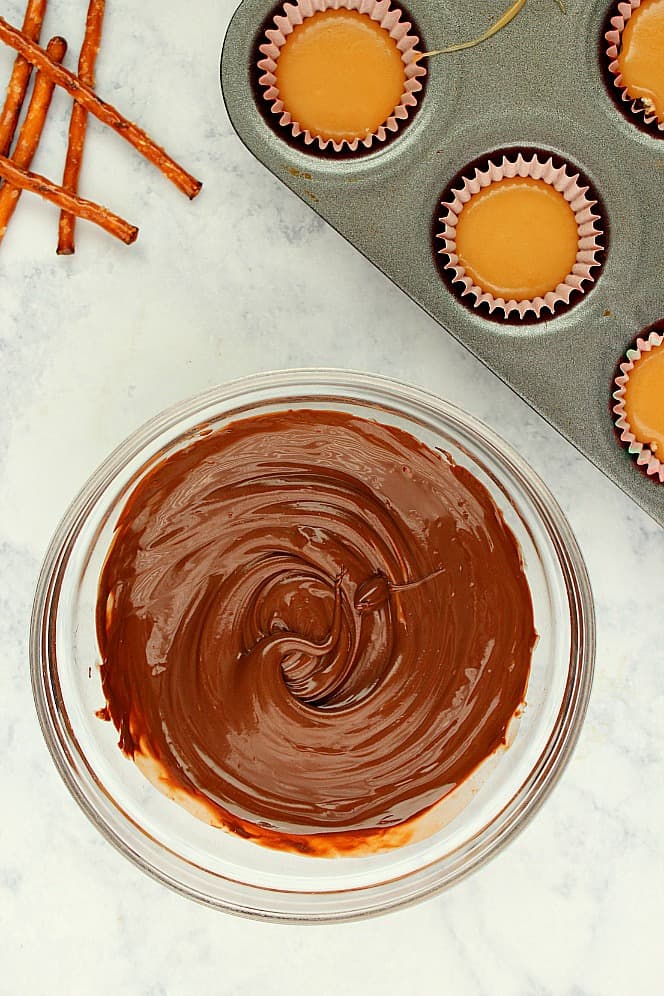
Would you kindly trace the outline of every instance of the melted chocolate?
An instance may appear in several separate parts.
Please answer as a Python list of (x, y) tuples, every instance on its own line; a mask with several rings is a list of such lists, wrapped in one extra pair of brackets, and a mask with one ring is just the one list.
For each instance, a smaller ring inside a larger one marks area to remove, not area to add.
[(342, 413), (297, 410), (236, 421), (160, 462), (137, 484), (120, 517), (98, 586), (97, 623), (106, 707), (126, 755), (155, 759), (166, 784), (204, 803), (222, 825), (268, 844), (312, 852), (319, 834), (354, 839), (404, 823), (445, 797), (505, 741), (507, 726), (524, 699), (535, 640), (532, 603), (517, 543), (485, 488), (468, 471), (399, 430)]
[(382, 572), (377, 572), (356, 588), (354, 599), (354, 605), (357, 612), (363, 614), (374, 611), (386, 602), (395, 593), (405, 591), (424, 584), (445, 571), (445, 567), (439, 569), (420, 579), (398, 584), (390, 581)]

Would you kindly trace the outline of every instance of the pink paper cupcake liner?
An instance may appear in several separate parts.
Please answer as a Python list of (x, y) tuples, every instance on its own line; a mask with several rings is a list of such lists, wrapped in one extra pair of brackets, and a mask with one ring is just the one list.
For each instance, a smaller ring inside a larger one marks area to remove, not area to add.
[(645, 337), (638, 337), (632, 347), (627, 350), (626, 357), (619, 367), (620, 373), (615, 377), (613, 398), (615, 402), (612, 409), (614, 416), (616, 429), (619, 435), (620, 441), (635, 459), (637, 464), (647, 475), (664, 484), (664, 456), (659, 457), (645, 444), (637, 439), (632, 430), (627, 417), (625, 403), (627, 383), (635, 366), (644, 354), (664, 344), (664, 323), (661, 323), (661, 331), (653, 330)]
[[(556, 165), (551, 156), (543, 152), (528, 154), (513, 152), (490, 157), (459, 180), (444, 198), (436, 238), (443, 242), (437, 253), (448, 258), (441, 268), (447, 274), (451, 288), (460, 299), (474, 308), (486, 306), (490, 316), (505, 320), (514, 319), (523, 320), (531, 316), (538, 321), (552, 315), (563, 306), (569, 306), (573, 294), (585, 293), (589, 284), (594, 283), (593, 269), (600, 266), (603, 252), (601, 218), (597, 208), (598, 201), (589, 197), (590, 185), (582, 182), (580, 174), (564, 164)], [(456, 227), (461, 213), (471, 197), (490, 184), (515, 177), (527, 177), (544, 181), (562, 194), (574, 213), (578, 231), (578, 251), (572, 272), (554, 289), (542, 297), (522, 301), (499, 299), (474, 283), (461, 263), (456, 251)]]
[(618, 60), (621, 44), (622, 33), (634, 12), (641, 6), (643, 0), (623, 0), (616, 5), (615, 13), (610, 19), (610, 27), (604, 36), (607, 44), (606, 53), (608, 61), (608, 68), (615, 88), (619, 91), (621, 100), (625, 106), (625, 110), (642, 119), (644, 124), (664, 138), (664, 121), (658, 119), (656, 115), (648, 111), (647, 106), (639, 99), (632, 98), (627, 91), (621, 74)]
[[(277, 117), (279, 125), (288, 129), (294, 138), (302, 138), (306, 147), (316, 145), (323, 152), (330, 147), (336, 152), (356, 152), (362, 147), (369, 149), (376, 143), (381, 143), (400, 129), (417, 106), (423, 86), (422, 80), (427, 70), (415, 60), (420, 53), (419, 38), (412, 31), (412, 26), (402, 11), (391, 4), (391, 0), (294, 0), (293, 4), (287, 2), (279, 14), (275, 15), (272, 26), (265, 32), (265, 40), (258, 48), (262, 56), (257, 65), (262, 74), (258, 83), (264, 88), (263, 97), (270, 105), (270, 112)], [(405, 72), (405, 87), (399, 103), (386, 121), (373, 134), (339, 142), (314, 135), (293, 119), (280, 96), (275, 72), (281, 50), (290, 34), (307, 18), (330, 9), (345, 9), (359, 12), (368, 16), (385, 30), (395, 42), (401, 54)]]

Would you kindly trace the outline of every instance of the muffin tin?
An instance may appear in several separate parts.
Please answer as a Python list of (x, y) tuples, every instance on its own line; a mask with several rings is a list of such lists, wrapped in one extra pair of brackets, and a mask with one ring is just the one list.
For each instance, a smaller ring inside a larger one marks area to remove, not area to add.
[[(605, 24), (616, 4), (607, 0), (568, 0), (566, 16), (552, 0), (530, 0), (516, 19), (490, 41), (467, 51), (431, 59), (418, 111), (389, 144), (360, 155), (326, 156), (298, 145), (270, 119), (258, 82), (258, 46), (278, 6), (271, 0), (243, 0), (228, 27), (221, 60), (222, 91), (231, 122), (244, 144), (274, 174), (529, 403), (657, 521), (664, 526), (664, 487), (644, 475), (617, 441), (611, 411), (615, 366), (640, 330), (664, 317), (664, 141), (623, 115), (605, 82)], [(441, 199), (451, 180), (475, 160), (506, 147), (547, 150), (583, 172), (599, 197), (606, 233), (606, 259), (593, 287), (565, 312), (540, 322), (495, 322), (460, 302), (441, 279), (434, 235)], [(494, 0), (478, 0), (462, 6), (452, 0), (410, 0), (405, 9), (417, 26), (425, 50), (479, 35), (499, 15)]]

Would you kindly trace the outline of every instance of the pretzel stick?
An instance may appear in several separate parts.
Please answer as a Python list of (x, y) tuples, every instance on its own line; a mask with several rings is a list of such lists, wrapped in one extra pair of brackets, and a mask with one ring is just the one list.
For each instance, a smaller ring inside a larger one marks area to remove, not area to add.
[(57, 206), (97, 225), (128, 245), (136, 240), (139, 230), (104, 207), (100, 205), (71, 194), (50, 180), (38, 174), (19, 168), (7, 157), (0, 155), (0, 176), (13, 186), (32, 192), (53, 203)]
[[(5, 155), (9, 152), (26, 94), (32, 70), (32, 65), (19, 54), (15, 61), (7, 91), (5, 102), (0, 118), (0, 154)], [(23, 31), (28, 38), (35, 42), (39, 41), (42, 24), (48, 0), (29, 0), (26, 11), (23, 27)]]
[[(79, 79), (88, 86), (95, 88), (95, 63), (100, 48), (102, 28), (105, 9), (105, 0), (90, 0), (86, 22), (85, 36), (80, 54), (78, 68)], [(77, 193), (82, 162), (87, 126), (87, 111), (74, 101), (70, 121), (68, 147), (63, 176), (63, 188), (72, 193)], [(70, 255), (75, 253), (75, 217), (70, 213), (62, 211), (60, 215), (57, 255)]]
[[(15, 165), (23, 169), (29, 169), (37, 149), (46, 120), (55, 85), (40, 70), (37, 74), (26, 116), (21, 128), (12, 158)], [(0, 242), (4, 237), (22, 191), (6, 182), (0, 190)], [(57, 36), (48, 41), (47, 52), (54, 61), (60, 63), (66, 54), (67, 44), (63, 38)]]
[(9, 24), (4, 18), (0, 17), (0, 40), (16, 50), (33, 65), (47, 73), (54, 82), (66, 90), (74, 100), (105, 124), (112, 128), (158, 168), (170, 180), (192, 200), (199, 192), (202, 184), (180, 166), (139, 127), (125, 118), (114, 108), (99, 98), (92, 88), (83, 83), (67, 69), (52, 62), (43, 48), (31, 41), (23, 32)]

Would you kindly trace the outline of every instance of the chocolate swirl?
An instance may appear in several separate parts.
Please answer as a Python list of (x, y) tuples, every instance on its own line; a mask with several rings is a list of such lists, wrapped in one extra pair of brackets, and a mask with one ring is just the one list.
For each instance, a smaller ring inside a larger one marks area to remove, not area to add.
[(468, 472), (400, 430), (337, 412), (295, 411), (238, 420), (158, 463), (136, 486), (121, 515), (98, 587), (97, 624), (107, 711), (120, 734), (120, 746), (128, 755), (155, 758), (167, 782), (209, 806), (223, 825), (278, 846), (314, 835), (367, 833), (401, 824), (443, 798), (504, 742), (508, 724), (523, 701), (535, 638), (532, 603), (517, 543), (485, 488)]

